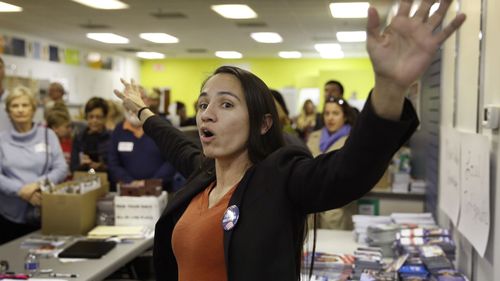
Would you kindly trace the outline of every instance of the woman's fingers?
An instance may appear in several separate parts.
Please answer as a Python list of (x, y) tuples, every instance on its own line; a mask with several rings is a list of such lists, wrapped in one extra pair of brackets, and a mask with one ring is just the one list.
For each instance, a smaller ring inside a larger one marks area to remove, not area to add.
[(425, 22), (428, 18), (430, 10), (432, 6), (436, 1), (437, 0), (422, 0), (422, 2), (419, 7), (414, 16), (414, 18), (420, 20), (421, 22)]
[(380, 19), (378, 13), (376, 9), (372, 7), (370, 7), (368, 11), (367, 31), (368, 37), (372, 38), (377, 40), (380, 36)]
[(413, 2), (413, 0), (404, 0), (400, 1), (398, 10), (397, 15), (397, 16), (401, 16), (408, 17), (410, 13)]
[(462, 25), (466, 18), (465, 14), (459, 14), (454, 18), (450, 24), (449, 24), (439, 33), (435, 36), (440, 44), (443, 42), (452, 34)]
[(427, 23), (431, 28), (433, 30), (437, 28), (441, 23), (445, 16), (450, 5), (452, 1), (453, 0), (441, 0), (438, 8), (434, 13), (428, 20)]
[(115, 90), (113, 91), (116, 96), (122, 100), (125, 99), (125, 95), (121, 92), (117, 90)]

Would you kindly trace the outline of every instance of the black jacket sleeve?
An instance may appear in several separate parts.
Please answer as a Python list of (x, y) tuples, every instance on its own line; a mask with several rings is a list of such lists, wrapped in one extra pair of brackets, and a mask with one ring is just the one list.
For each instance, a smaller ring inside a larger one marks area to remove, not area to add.
[(175, 128), (165, 119), (158, 116), (152, 116), (146, 120), (143, 126), (145, 133), (153, 139), (158, 147), (164, 158), (169, 162), (186, 178), (190, 176), (194, 170), (201, 167), (202, 157), (201, 150), (183, 133)]
[[(296, 154), (296, 162), (289, 176), (288, 187), (288, 193), (292, 201), (300, 207), (304, 213), (311, 213), (341, 207), (363, 196), (373, 187), (383, 174), (395, 152), (408, 140), (419, 124), (416, 114), (410, 102), (406, 99), (400, 121), (394, 121), (383, 119), (375, 113), (369, 97), (363, 110), (359, 115), (357, 123), (352, 130), (346, 143), (342, 149), (321, 155), (313, 159), (307, 156)], [(285, 162), (291, 160), (284, 157)]]

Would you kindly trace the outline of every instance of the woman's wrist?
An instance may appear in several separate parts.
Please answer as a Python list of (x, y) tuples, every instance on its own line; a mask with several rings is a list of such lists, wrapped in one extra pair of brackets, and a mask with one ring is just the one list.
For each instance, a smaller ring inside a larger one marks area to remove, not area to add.
[(150, 117), (154, 115), (154, 113), (148, 108), (150, 107), (142, 107), (142, 108), (138, 110), (137, 115), (138, 119), (142, 122), (144, 122)]
[(388, 79), (377, 77), (375, 79), (375, 84), (372, 95), (372, 104), (377, 115), (383, 118), (391, 120), (399, 120), (402, 110), (407, 87), (399, 85)]
[(141, 115), (144, 110), (145, 110), (149, 108), (146, 106), (142, 107), (137, 111), (137, 116), (139, 120), (141, 119)]

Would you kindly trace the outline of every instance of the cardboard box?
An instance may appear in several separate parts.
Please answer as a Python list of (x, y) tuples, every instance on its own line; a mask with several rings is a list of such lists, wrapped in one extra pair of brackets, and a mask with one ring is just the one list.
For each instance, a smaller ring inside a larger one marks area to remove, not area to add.
[(140, 197), (130, 196), (116, 196), (114, 201), (115, 207), (115, 225), (124, 226), (146, 226), (153, 228), (167, 204), (167, 194), (164, 190), (161, 195), (157, 197), (155, 196), (144, 196)]
[[(109, 192), (109, 182), (107, 173), (103, 172), (97, 172), (96, 175), (99, 176), (102, 189), (101, 190), (101, 196), (103, 196)], [(73, 174), (73, 179), (74, 181), (79, 179), (84, 178), (89, 176), (88, 172), (80, 171), (75, 171)]]
[[(94, 227), (96, 223), (96, 200), (100, 197), (107, 191), (107, 187), (100, 186), (100, 188), (81, 194), (57, 193), (42, 193), (42, 233), (46, 235), (84, 235)], [(63, 188), (75, 182), (66, 182), (56, 186), (56, 190)]]
[(117, 186), (120, 196), (160, 196), (162, 192), (162, 179), (144, 179), (142, 180), (137, 180), (130, 183), (118, 183)]

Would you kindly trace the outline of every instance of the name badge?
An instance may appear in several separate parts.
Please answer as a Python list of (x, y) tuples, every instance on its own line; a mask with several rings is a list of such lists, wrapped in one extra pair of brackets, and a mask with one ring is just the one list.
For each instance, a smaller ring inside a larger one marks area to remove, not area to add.
[(132, 152), (133, 150), (134, 143), (132, 142), (119, 142), (118, 145), (118, 151), (123, 152)]
[(37, 153), (44, 152), (46, 151), (46, 147), (45, 143), (39, 143), (34, 146), (34, 151)]

